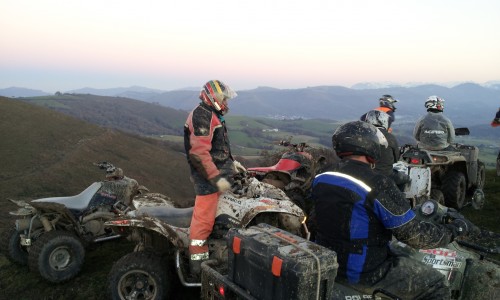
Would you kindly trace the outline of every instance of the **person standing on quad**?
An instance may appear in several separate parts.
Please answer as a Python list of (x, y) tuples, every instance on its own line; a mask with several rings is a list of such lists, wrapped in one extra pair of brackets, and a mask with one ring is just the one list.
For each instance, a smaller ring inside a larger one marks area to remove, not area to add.
[(237, 96), (231, 88), (219, 80), (210, 80), (203, 87), (199, 96), (201, 103), (190, 113), (184, 126), (184, 142), (187, 158), (191, 171), (191, 179), (194, 184), (196, 198), (190, 228), (190, 246), (189, 244), (191, 274), (195, 277), (199, 276), (201, 263), (209, 258), (207, 239), (212, 232), (220, 193), (230, 189), (231, 185), (227, 178), (233, 175), (235, 164), (231, 152), (224, 116), (228, 111), (227, 101)]
[[(392, 132), (392, 127), (391, 129), (392, 124), (395, 120), (395, 115), (394, 113), (396, 109), (395, 104), (395, 103), (399, 101), (395, 99), (390, 95), (383, 95), (379, 100), (379, 107), (375, 108), (375, 110), (381, 111), (387, 113), (389, 116), (389, 123), (387, 128), (388, 132)], [(360, 118), (361, 121), (365, 121), (366, 115), (367, 114), (363, 114)]]
[(415, 248), (426, 248), (445, 247), (459, 234), (466, 234), (471, 225), (467, 220), (456, 219), (453, 223), (446, 225), (438, 225), (418, 221), (414, 212), (407, 201), (391, 179), (373, 170), (376, 162), (380, 157), (380, 144), (385, 142), (373, 125), (359, 121), (353, 121), (338, 127), (332, 137), (333, 149), (342, 160), (331, 170), (317, 175), (313, 183), (312, 192), (315, 208), (317, 227), (316, 242), (337, 252), (339, 265), (338, 278), (340, 283), (344, 282), (356, 289), (370, 294), (376, 289), (382, 289), (402, 299), (450, 299), (450, 290), (443, 275), (435, 269), (419, 261), (392, 253), (389, 244), (393, 237)]
[(428, 113), (417, 121), (413, 134), (414, 137), (422, 148), (430, 150), (439, 150), (452, 151), (456, 149), (451, 145), (455, 138), (455, 133), (453, 123), (443, 114), (444, 106), (444, 99), (436, 96), (431, 96), (424, 102)]

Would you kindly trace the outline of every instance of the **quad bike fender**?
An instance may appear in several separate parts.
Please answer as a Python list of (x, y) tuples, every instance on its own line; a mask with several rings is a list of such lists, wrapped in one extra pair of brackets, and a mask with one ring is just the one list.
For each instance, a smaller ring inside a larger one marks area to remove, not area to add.
[(148, 217), (149, 216), (144, 216), (140, 218), (126, 219), (119, 219), (108, 221), (104, 225), (113, 229), (116, 233), (121, 234), (129, 229), (133, 229), (138, 228), (142, 229), (146, 231), (154, 231), (158, 233), (163, 237), (170, 241), (175, 247), (182, 248), (186, 248), (189, 244), (188, 238), (189, 234), (189, 229), (185, 228), (180, 228), (173, 226), (167, 224), (156, 218)]
[(266, 213), (279, 213), (295, 217), (301, 222), (305, 222), (305, 215), (301, 208), (296, 205), (290, 201), (276, 200), (263, 197), (257, 201), (249, 203), (252, 207), (252, 209), (246, 209), (241, 220), (240, 226), (244, 227), (248, 226), (251, 221), (259, 214)]
[(251, 172), (262, 173), (267, 173), (273, 171), (278, 171), (289, 172), (294, 170), (300, 167), (300, 163), (294, 160), (291, 159), (281, 158), (276, 165), (268, 167), (258, 167), (248, 168), (247, 170)]
[(66, 206), (63, 204), (58, 203), (54, 202), (31, 202), (31, 205), (37, 210), (37, 214), (42, 217), (46, 213), (54, 213), (54, 212), (59, 214), (64, 218), (68, 220), (73, 224), (78, 227), (79, 222)]

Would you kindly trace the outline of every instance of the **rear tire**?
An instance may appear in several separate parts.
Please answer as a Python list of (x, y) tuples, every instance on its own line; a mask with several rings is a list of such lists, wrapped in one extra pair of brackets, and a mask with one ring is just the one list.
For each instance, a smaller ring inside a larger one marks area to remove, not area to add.
[(464, 174), (458, 171), (452, 170), (443, 176), (441, 189), (444, 195), (445, 201), (446, 206), (454, 208), (459, 210), (463, 207), (465, 203), (466, 187), (466, 180)]
[(21, 239), (20, 236), (21, 232), (17, 231), (16, 228), (12, 227), (3, 231), (0, 237), (0, 251), (5, 254), (8, 260), (14, 263), (21, 265), (28, 265), (28, 255), (27, 248), (19, 243)]
[(67, 231), (57, 230), (53, 230), (42, 235), (37, 239), (31, 248), (29, 253), (28, 260), (30, 270), (35, 271), (39, 271), (40, 275), (47, 280), (54, 283), (64, 282), (76, 276), (80, 271), (84, 261), (85, 251), (83, 244), (75, 234)]
[(112, 300), (129, 299), (136, 299), (159, 300), (168, 298), (171, 285), (173, 280), (169, 279), (168, 264), (158, 255), (151, 251), (142, 251), (138, 252), (133, 252), (126, 255), (119, 259), (113, 266), (108, 276), (108, 289)]

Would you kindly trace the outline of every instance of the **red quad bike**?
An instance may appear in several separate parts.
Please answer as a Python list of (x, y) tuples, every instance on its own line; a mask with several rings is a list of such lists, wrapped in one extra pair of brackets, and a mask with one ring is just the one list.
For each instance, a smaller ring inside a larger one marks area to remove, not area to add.
[(22, 265), (29, 265), (30, 271), (38, 271), (43, 278), (51, 282), (57, 283), (69, 280), (78, 274), (84, 262), (85, 248), (92, 244), (121, 237), (105, 226), (105, 222), (121, 215), (137, 206), (148, 205), (147, 203), (140, 203), (133, 200), (134, 196), (148, 190), (144, 187), (139, 185), (136, 180), (123, 175), (123, 170), (115, 167), (111, 163), (104, 162), (93, 164), (106, 171), (106, 180), (95, 182), (77, 195), (65, 197), (54, 197), (33, 200), (29, 202), (10, 200), (21, 208), (9, 214), (16, 216), (15, 225), (4, 231), (0, 237), (0, 250), (10, 261)]
[(246, 169), (251, 177), (252, 175), (260, 181), (271, 184), (284, 191), (290, 199), (307, 213), (309, 208), (305, 199), (312, 182), (320, 166), (325, 162), (325, 158), (322, 156), (315, 160), (311, 154), (305, 151), (305, 150), (311, 147), (304, 143), (293, 144), (288, 140), (281, 140), (279, 145), (290, 148), (281, 157), (275, 165), (267, 167), (255, 167)]

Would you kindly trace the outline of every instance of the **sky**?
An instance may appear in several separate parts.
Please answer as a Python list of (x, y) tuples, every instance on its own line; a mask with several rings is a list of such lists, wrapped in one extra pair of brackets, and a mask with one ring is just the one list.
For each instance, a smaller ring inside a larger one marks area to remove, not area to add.
[(289, 89), (326, 85), (351, 86), (359, 82), (428, 83), (473, 82), (500, 81), (500, 0), (378, 0), (306, 0), (255, 0), (249, 1), (227, 0), (197, 1), (133, 0), (0, 0), (0, 89), (14, 86), (41, 90), (46, 92), (65, 91), (86, 87), (105, 88), (140, 86), (163, 90), (202, 86), (208, 80), (218, 78), (236, 90), (252, 89), (261, 86)]

